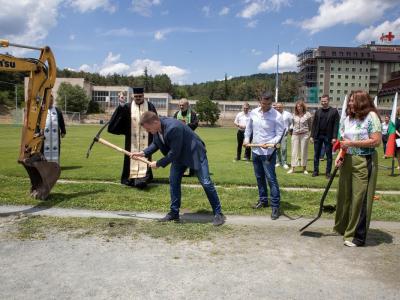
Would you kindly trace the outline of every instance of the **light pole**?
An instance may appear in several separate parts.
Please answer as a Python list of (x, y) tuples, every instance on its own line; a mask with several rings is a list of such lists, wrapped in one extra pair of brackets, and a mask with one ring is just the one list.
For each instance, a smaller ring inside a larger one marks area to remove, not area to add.
[(1, 83), (10, 84), (8, 85), (13, 85), (15, 89), (15, 120), (17, 124), (18, 105), (18, 97), (17, 92), (18, 94), (18, 89), (17, 84), (12, 83), (4, 81), (0, 81)]

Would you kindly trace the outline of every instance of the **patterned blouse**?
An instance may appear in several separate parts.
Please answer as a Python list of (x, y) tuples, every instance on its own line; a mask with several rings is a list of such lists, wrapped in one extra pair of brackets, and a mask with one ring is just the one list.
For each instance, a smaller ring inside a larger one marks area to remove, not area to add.
[[(375, 112), (370, 112), (365, 118), (364, 120), (352, 119), (348, 116), (345, 119), (340, 125), (340, 135), (345, 139), (353, 141), (357, 141), (369, 139), (371, 134), (382, 131), (380, 119)], [(376, 150), (373, 148), (369, 148), (349, 147), (347, 151), (348, 154), (357, 155), (370, 155)]]
[(312, 117), (310, 113), (308, 112), (305, 113), (305, 114), (301, 116), (294, 114), (293, 117), (293, 134), (295, 135), (307, 133), (311, 131), (312, 123)]

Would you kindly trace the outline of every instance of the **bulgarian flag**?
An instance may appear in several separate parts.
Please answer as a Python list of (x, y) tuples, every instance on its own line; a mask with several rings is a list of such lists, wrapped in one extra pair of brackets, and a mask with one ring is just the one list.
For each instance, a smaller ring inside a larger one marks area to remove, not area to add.
[(396, 131), (395, 127), (396, 115), (397, 105), (398, 93), (396, 92), (393, 104), (390, 121), (389, 124), (388, 131), (387, 136), (388, 134), (388, 139), (386, 147), (386, 154), (385, 152), (386, 157), (394, 157), (395, 153), (396, 145)]
[(340, 121), (338, 131), (337, 140), (333, 146), (333, 151), (335, 151), (335, 152), (340, 149), (340, 142), (341, 138), (340, 129), (340, 123), (341, 125), (344, 121), (346, 117), (347, 100), (348, 96), (346, 95), (343, 102), (341, 113)]

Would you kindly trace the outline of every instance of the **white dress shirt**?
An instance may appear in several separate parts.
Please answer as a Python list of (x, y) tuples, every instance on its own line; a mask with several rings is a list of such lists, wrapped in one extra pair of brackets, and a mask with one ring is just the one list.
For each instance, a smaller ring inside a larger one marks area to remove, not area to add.
[[(245, 138), (244, 143), (249, 143), (250, 137), (253, 133), (253, 138), (252, 143), (259, 144), (269, 143), (274, 144), (278, 143), (282, 135), (285, 128), (284, 122), (281, 114), (273, 108), (266, 112), (262, 112), (261, 108), (257, 108), (252, 110), (247, 124), (246, 123)], [(253, 147), (251, 151), (259, 155), (268, 155), (272, 153), (273, 149), (271, 148), (266, 149), (259, 147)]]
[(289, 112), (284, 110), (281, 114), (283, 119), (284, 125), (286, 129), (286, 133), (288, 133), (290, 128), (292, 124), (293, 119), (293, 115)]
[[(234, 121), (235, 125), (242, 127), (245, 127), (250, 116), (250, 112), (249, 111), (246, 115), (243, 111), (237, 114), (235, 119)], [(246, 129), (239, 128), (239, 130), (243, 131)]]

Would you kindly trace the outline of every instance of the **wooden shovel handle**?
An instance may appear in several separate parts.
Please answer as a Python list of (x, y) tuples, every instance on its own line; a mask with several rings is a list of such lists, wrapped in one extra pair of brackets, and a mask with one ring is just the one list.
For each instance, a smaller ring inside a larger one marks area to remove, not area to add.
[[(100, 143), (111, 148), (124, 154), (128, 156), (131, 156), (132, 153), (113, 144), (101, 138), (99, 138), (98, 141)], [(131, 157), (132, 159), (140, 161), (147, 164), (148, 165), (152, 164), (151, 163), (150, 161), (143, 157)]]
[(244, 145), (244, 147), (253, 147), (270, 148), (280, 148), (280, 144), (267, 144), (269, 143), (261, 144), (252, 144), (254, 143), (250, 144)]

